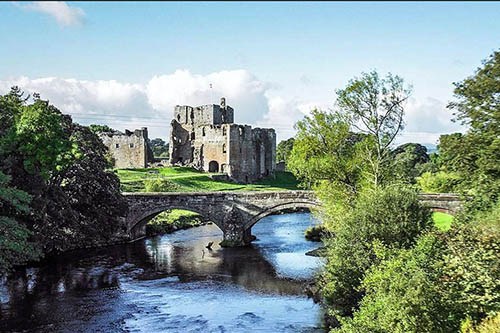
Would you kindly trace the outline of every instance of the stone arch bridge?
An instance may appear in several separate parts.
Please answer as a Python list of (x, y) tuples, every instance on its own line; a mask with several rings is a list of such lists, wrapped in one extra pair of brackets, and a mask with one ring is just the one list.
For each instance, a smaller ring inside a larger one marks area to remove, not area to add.
[[(129, 210), (125, 220), (128, 234), (132, 240), (145, 236), (145, 227), (147, 222), (162, 212), (169, 209), (181, 209), (195, 212), (215, 223), (223, 232), (223, 245), (230, 246), (240, 246), (248, 244), (252, 241), (251, 229), (253, 225), (266, 216), (287, 209), (307, 208), (309, 209), (320, 206), (320, 203), (312, 191), (249, 191), (245, 192), (175, 192), (153, 193), (122, 193), (129, 204)], [(453, 214), (461, 208), (461, 201), (456, 194), (421, 194), (420, 199), (433, 210), (448, 212)]]

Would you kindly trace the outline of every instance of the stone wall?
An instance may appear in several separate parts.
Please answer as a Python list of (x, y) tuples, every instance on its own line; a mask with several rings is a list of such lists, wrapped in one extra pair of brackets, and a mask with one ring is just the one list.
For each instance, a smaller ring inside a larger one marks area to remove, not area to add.
[(99, 136), (103, 142), (108, 148), (115, 162), (114, 167), (117, 168), (143, 168), (147, 167), (148, 163), (153, 161), (153, 154), (148, 144), (148, 135), (147, 128), (142, 128), (132, 132), (127, 130), (123, 133), (116, 131), (112, 133), (100, 133)]

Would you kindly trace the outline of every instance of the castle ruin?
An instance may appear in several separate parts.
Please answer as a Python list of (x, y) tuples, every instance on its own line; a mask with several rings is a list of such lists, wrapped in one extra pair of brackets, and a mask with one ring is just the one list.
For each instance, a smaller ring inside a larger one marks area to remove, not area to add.
[(252, 128), (248, 125), (234, 124), (234, 111), (222, 97), (220, 105), (211, 104), (196, 107), (186, 106), (176, 106), (174, 110), (174, 118), (171, 122), (171, 129), (169, 149), (170, 164), (190, 166), (201, 171), (225, 173), (231, 178), (239, 182), (248, 183), (253, 182), (267, 176), (273, 175), (276, 167), (276, 135), (274, 129)]
[(108, 148), (111, 155), (114, 160), (114, 167), (122, 169), (127, 168), (147, 168), (149, 163), (153, 162), (153, 153), (148, 144), (148, 133), (147, 128), (143, 127), (132, 132), (126, 129), (124, 133), (118, 131), (110, 132), (103, 132), (98, 134), (100, 138)]

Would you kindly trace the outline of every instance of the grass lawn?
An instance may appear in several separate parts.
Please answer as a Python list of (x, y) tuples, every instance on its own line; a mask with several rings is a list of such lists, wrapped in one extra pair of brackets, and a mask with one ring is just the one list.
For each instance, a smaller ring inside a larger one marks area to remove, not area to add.
[(436, 227), (443, 231), (446, 231), (450, 229), (451, 225), (452, 222), (454, 218), (452, 215), (440, 212), (434, 212), (432, 216), (434, 223)]
[(216, 174), (209, 174), (200, 172), (192, 168), (186, 167), (169, 167), (167, 168), (133, 169), (120, 169), (116, 170), (121, 182), (121, 190), (124, 192), (145, 192), (148, 183), (156, 181), (157, 184), (161, 184), (159, 191), (167, 192), (178, 191), (194, 192), (199, 191), (239, 191), (262, 190), (299, 190), (297, 180), (290, 172), (276, 172), (276, 178), (269, 178), (253, 184), (238, 184), (226, 181), (216, 181), (210, 178), (210, 175), (218, 175)]

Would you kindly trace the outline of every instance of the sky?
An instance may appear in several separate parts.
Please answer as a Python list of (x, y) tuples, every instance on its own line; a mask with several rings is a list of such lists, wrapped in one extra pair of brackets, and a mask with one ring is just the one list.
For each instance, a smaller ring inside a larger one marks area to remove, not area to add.
[(293, 125), (313, 108), (332, 109), (336, 90), (344, 88), (350, 79), (374, 69), (383, 75), (389, 72), (399, 75), (414, 89), (406, 108), (406, 126), (397, 143), (414, 142), (435, 144), (440, 134), (467, 130), (452, 120), (452, 112), (445, 107), (453, 98), (453, 84), (473, 74), (484, 59), (500, 47), (500, 2), (270, 2), (187, 2), (1, 2), (0, 9), (0, 94), (7, 93), (14, 84), (28, 93), (38, 92), (64, 113), (71, 114), (74, 120), (85, 125), (93, 123), (106, 124), (118, 130), (148, 127), (150, 137), (168, 139), (174, 105), (197, 105), (218, 103), (222, 96), (235, 111), (235, 122), (276, 129), (279, 141), (295, 135)]

